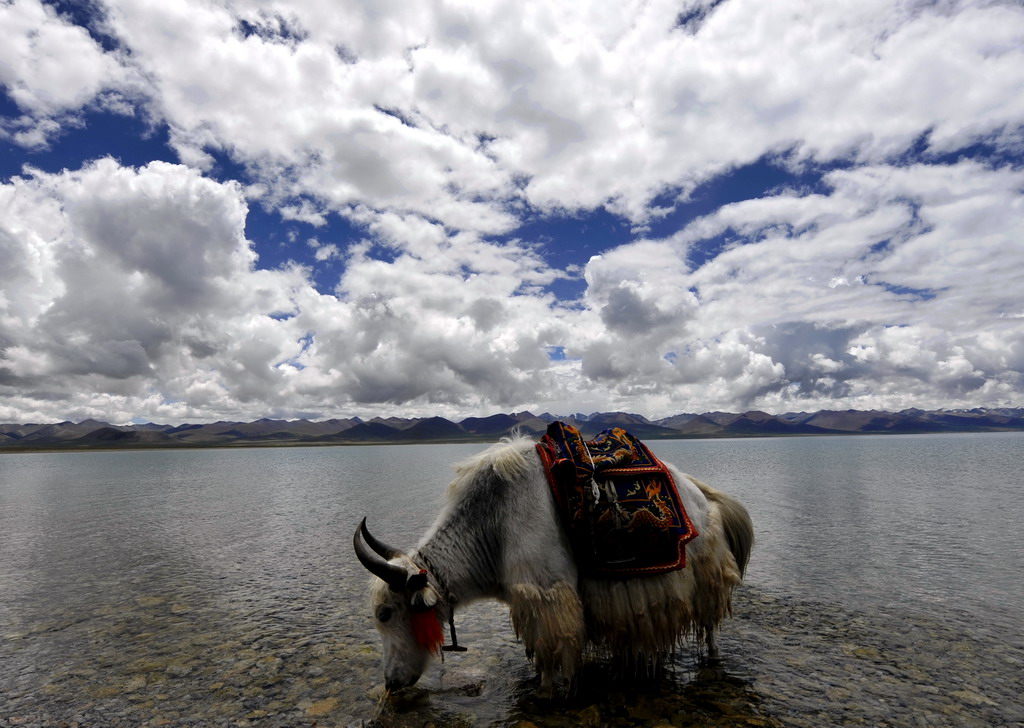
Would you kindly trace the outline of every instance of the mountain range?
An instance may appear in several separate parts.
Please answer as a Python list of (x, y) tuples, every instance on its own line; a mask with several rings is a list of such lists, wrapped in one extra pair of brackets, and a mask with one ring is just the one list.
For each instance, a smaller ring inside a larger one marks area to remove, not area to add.
[(95, 420), (41, 424), (0, 424), (0, 451), (5, 450), (190, 447), (301, 445), (492, 441), (516, 431), (532, 436), (542, 435), (549, 423), (559, 419), (575, 426), (588, 438), (607, 428), (622, 427), (642, 439), (653, 439), (846, 434), (976, 432), (1024, 430), (1024, 408), (979, 408), (966, 410), (931, 410), (908, 409), (897, 412), (848, 410), (789, 413), (774, 415), (759, 411), (739, 413), (707, 412), (700, 414), (681, 414), (652, 421), (638, 414), (618, 412), (558, 416), (525, 412), (466, 418), (457, 423), (440, 417), (416, 418), (331, 419), (322, 421), (261, 419), (253, 422), (217, 422), (205, 424), (160, 425), (152, 424), (115, 425)]

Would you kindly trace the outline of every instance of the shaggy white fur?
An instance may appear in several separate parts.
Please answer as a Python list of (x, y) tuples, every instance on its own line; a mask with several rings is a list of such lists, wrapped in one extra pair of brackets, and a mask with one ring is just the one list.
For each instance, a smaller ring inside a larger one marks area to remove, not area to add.
[(583, 608), (575, 585), (564, 582), (558, 582), (549, 588), (541, 588), (534, 584), (513, 584), (509, 590), (511, 618), (517, 635), (525, 643), (527, 656), (533, 659), (536, 668), (541, 677), (541, 692), (550, 692), (558, 675), (570, 680), (579, 666), (586, 637)]

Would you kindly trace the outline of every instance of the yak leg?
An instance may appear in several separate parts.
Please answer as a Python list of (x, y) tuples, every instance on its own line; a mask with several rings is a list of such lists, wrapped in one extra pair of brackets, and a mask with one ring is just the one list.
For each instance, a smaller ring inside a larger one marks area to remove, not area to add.
[(527, 583), (513, 584), (509, 589), (511, 617), (517, 636), (524, 641), (527, 654), (533, 661), (541, 679), (541, 694), (551, 694), (559, 673), (567, 680), (571, 680), (580, 664), (585, 640), (585, 630), (582, 604), (575, 587), (562, 580), (547, 588)]
[(713, 660), (717, 660), (719, 657), (719, 651), (716, 636), (716, 630), (712, 628), (706, 631), (705, 637), (708, 659)]

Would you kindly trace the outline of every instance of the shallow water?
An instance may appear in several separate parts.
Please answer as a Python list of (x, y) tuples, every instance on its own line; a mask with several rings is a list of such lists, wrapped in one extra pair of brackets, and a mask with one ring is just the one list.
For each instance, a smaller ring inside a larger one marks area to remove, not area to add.
[(745, 586), (736, 595), (734, 616), (721, 637), (722, 660), (710, 666), (684, 648), (655, 676), (615, 675), (607, 665), (589, 664), (575, 693), (553, 702), (535, 698), (536, 683), (501, 604), (480, 604), (459, 611), (459, 636), (471, 649), (432, 667), (417, 687), (381, 703), (379, 644), (364, 602), (367, 576), (351, 554), (351, 532), (364, 514), (384, 539), (410, 547), (435, 516), (453, 461), (481, 449), (476, 445), (2, 455), (0, 468), (0, 725), (516, 725), (1020, 725), (1024, 641), (1020, 636), (1022, 605), (1019, 477), (1015, 472), (1024, 434), (994, 434), (656, 442), (655, 453), (740, 498), (751, 510), (759, 536)]

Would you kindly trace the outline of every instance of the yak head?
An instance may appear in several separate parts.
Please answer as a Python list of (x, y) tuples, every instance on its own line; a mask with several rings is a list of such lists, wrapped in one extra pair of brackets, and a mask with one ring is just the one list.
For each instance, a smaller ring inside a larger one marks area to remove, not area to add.
[(371, 604), (375, 625), (382, 638), (385, 685), (389, 692), (413, 685), (418, 680), (432, 657), (439, 654), (443, 641), (443, 631), (439, 609), (438, 592), (426, 570), (417, 566), (409, 556), (379, 541), (368, 532), (365, 517), (354, 534), (354, 548), (359, 561), (376, 577), (371, 587)]

